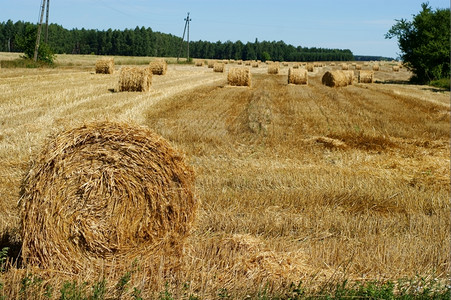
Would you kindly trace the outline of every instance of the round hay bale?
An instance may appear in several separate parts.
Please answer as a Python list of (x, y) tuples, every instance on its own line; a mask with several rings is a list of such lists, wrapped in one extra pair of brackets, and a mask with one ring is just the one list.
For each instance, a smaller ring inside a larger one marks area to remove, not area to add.
[(374, 72), (373, 71), (361, 70), (360, 72), (359, 70), (358, 81), (360, 83), (373, 83)]
[(198, 204), (194, 196), (194, 171), (185, 162), (184, 158), (164, 139), (147, 128), (121, 123), (97, 122), (61, 132), (49, 138), (25, 178), (20, 202), (21, 216), (21, 229), (23, 242), (22, 255), (26, 264), (78, 273), (85, 269), (99, 271), (109, 267), (128, 266), (136, 259), (148, 262), (158, 253), (162, 255), (181, 254), (184, 241), (189, 234), (196, 212)]
[(392, 67), (393, 71), (395, 72), (399, 72), (400, 68), (398, 65), (396, 65)]
[(294, 69), (299, 69), (299, 64), (298, 63), (294, 63), (292, 67)]
[(349, 68), (348, 64), (344, 63), (343, 63), (341, 67), (343, 71), (344, 70), (349, 70)]
[(312, 64), (307, 64), (306, 68), (308, 72), (313, 72), (314, 70), (314, 65)]
[(299, 69), (289, 68), (288, 75), (288, 84), (294, 84), (299, 85), (304, 84), (308, 84), (308, 74), (307, 70), (303, 69)]
[(152, 81), (152, 73), (149, 67), (144, 68), (138, 67), (122, 67), (121, 69), (119, 81), (119, 91), (122, 92), (126, 91), (129, 92), (149, 92)]
[(326, 71), (322, 78), (322, 84), (331, 87), (343, 87), (348, 85), (348, 79), (343, 71)]
[(267, 69), (268, 74), (272, 74), (276, 75), (280, 73), (279, 72), (280, 68), (279, 63), (272, 63), (268, 65), (268, 71)]
[(216, 62), (214, 60), (210, 60), (209, 62), (208, 60), (208, 68), (214, 68), (214, 66)]
[(347, 84), (350, 85), (352, 85), (354, 78), (354, 71), (350, 70), (346, 70), (342, 72), (345, 74), (347, 80)]
[(379, 71), (380, 69), (380, 68), (379, 64), (373, 64), (372, 66), (372, 70), (375, 71)]
[(242, 68), (236, 67), (230, 69), (227, 77), (229, 85), (234, 86), (251, 86), (251, 74), (249, 68)]
[(195, 64), (196, 67), (202, 67), (204, 63), (203, 61), (196, 61)]
[(98, 74), (113, 74), (115, 65), (114, 62), (114, 58), (107, 58), (103, 59), (99, 59), (96, 63), (95, 70), (97, 75)]
[(213, 69), (214, 72), (219, 72), (223, 73), (225, 68), (225, 64), (223, 63), (215, 63)]
[(254, 63), (253, 61), (251, 66), (254, 68), (258, 68), (259, 66), (259, 62), (255, 61)]
[(165, 75), (167, 71), (167, 62), (164, 60), (160, 60), (158, 61), (153, 61), (149, 63), (149, 67), (153, 75)]
[(361, 70), (362, 69), (362, 65), (360, 64), (356, 64), (355, 66), (355, 70)]

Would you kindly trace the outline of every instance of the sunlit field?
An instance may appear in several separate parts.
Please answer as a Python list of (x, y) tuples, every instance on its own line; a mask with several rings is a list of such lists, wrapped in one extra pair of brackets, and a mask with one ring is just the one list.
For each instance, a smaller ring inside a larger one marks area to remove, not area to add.
[[(406, 84), (411, 74), (404, 68), (394, 73), (391, 62), (384, 62), (375, 74), (375, 83), (363, 84), (356, 82), (344, 88), (331, 88), (320, 84), (324, 71), (340, 69), (340, 63), (332, 67), (329, 62), (309, 73), (309, 85), (287, 85), (288, 66), (281, 65), (279, 75), (268, 75), (265, 62), (251, 69), (252, 87), (232, 87), (227, 84), (227, 70), (238, 63), (227, 63), (225, 73), (216, 73), (206, 66), (169, 64), (167, 75), (153, 77), (151, 91), (147, 93), (116, 93), (120, 68), (124, 65), (144, 65), (155, 58), (115, 57), (116, 71), (113, 75), (95, 74), (96, 56), (57, 55), (56, 68), (30, 69), (0, 68), (0, 250), (6, 246), (15, 251), (9, 258), (19, 255), (21, 241), (19, 213), (17, 207), (21, 192), (21, 185), (32, 158), (50, 134), (91, 121), (105, 120), (127, 122), (146, 126), (165, 138), (184, 155), (196, 174), (195, 194), (200, 203), (196, 223), (186, 244), (180, 268), (170, 270), (146, 267), (146, 262), (129, 263), (130, 268), (119, 267), (115, 274), (94, 274), (87, 269), (84, 274), (74, 274), (22, 265), (15, 260), (0, 273), (0, 295), (7, 299), (43, 295), (49, 285), (55, 288), (54, 298), (64, 282), (88, 283), (88, 287), (106, 277), (108, 296), (117, 297), (117, 276), (130, 273), (127, 289), (120, 296), (129, 297), (138, 290), (143, 298), (155, 298), (164, 291), (179, 299), (193, 295), (202, 299), (212, 299), (224, 295), (236, 298), (255, 297), (263, 292), (274, 295), (287, 293), (300, 284), (315, 292), (346, 280), (350, 282), (393, 281), (419, 278), (444, 282), (450, 277), (450, 139), (450, 93), (431, 87)], [(23, 291), (23, 278), (41, 278), (40, 282)], [(18, 56), (0, 53), (0, 60), (12, 60)], [(365, 71), (372, 67), (359, 62)]]

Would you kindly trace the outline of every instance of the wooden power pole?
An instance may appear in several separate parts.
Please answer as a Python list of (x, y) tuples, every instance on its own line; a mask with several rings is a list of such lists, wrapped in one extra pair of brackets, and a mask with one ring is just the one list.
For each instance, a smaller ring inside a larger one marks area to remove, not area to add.
[(36, 63), (38, 56), (38, 52), (40, 41), (42, 26), (43, 18), (44, 14), (45, 6), (47, 0), (43, 0), (42, 3), (40, 18), (39, 25), (38, 23), (38, 28), (36, 42), (34, 54), (34, 60)]
[(49, 4), (50, 0), (47, 0), (46, 15), (46, 24), (45, 41), (46, 45), (48, 42), (48, 36), (49, 22), (48, 24), (49, 20)]
[(179, 59), (181, 52), (184, 40), (185, 34), (188, 28), (187, 37), (188, 46), (187, 49), (187, 61), (189, 61), (189, 23), (191, 20), (189, 16), (190, 13), (188, 11), (187, 16), (188, 17), (184, 19), (185, 21), (185, 25), (183, 34), (182, 39), (180, 46), (179, 51), (177, 58), (177, 63), (179, 60)]

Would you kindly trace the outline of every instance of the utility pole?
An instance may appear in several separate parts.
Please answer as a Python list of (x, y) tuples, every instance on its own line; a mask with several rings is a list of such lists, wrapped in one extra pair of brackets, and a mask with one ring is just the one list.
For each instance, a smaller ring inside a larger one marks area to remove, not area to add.
[(42, 3), (40, 18), (40, 21), (39, 21), (37, 34), (36, 43), (34, 54), (34, 60), (36, 63), (38, 56), (38, 52), (40, 40), (41, 34), (42, 25), (44, 13), (45, 8), (46, 0), (43, 0)]
[(187, 37), (187, 60), (189, 63), (189, 56), (190, 58), (189, 51), (189, 23), (191, 20), (189, 17), (189, 11), (186, 19), (186, 21), (188, 26)]
[(46, 15), (46, 25), (45, 42), (47, 45), (48, 41), (48, 34), (49, 22), (48, 24), (49, 18), (49, 4), (50, 0), (47, 0)]
[(180, 46), (179, 51), (177, 58), (177, 63), (179, 60), (179, 59), (181, 52), (185, 35), (187, 29), (188, 27), (188, 33), (187, 38), (188, 42), (187, 55), (188, 62), (189, 60), (189, 22), (192, 20), (189, 17), (189, 13), (188, 11), (187, 18), (183, 19), (185, 20), (185, 25), (183, 34), (182, 39)]

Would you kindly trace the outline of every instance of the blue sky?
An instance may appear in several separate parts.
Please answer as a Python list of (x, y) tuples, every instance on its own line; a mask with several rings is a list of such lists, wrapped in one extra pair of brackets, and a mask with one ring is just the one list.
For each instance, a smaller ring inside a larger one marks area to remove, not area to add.
[[(50, 0), (50, 22), (59, 24), (68, 29), (80, 28), (105, 30), (109, 28), (116, 29), (134, 28), (138, 26), (150, 27), (154, 30), (179, 36), (183, 33), (184, 19), (189, 11), (192, 20), (190, 24), (190, 40), (225, 41), (229, 40), (234, 41), (240, 40), (244, 43), (255, 40), (282, 41), (295, 46), (349, 49), (356, 55), (379, 55), (397, 58), (399, 51), (396, 39), (386, 40), (384, 35), (399, 18), (410, 19), (421, 10), (421, 4), (427, 0), (304, 0), (231, 0), (227, 1), (209, 0)], [(14, 21), (27, 21), (37, 23), (42, 0), (0, 0), (0, 23), (10, 19)], [(432, 8), (450, 8), (449, 0), (428, 0)]]

